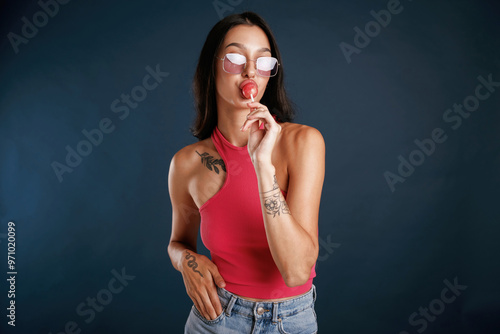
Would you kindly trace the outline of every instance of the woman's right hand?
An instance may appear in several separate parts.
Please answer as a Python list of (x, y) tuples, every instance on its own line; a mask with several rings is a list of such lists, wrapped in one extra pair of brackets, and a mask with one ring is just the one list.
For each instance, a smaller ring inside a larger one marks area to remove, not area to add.
[(216, 285), (222, 288), (226, 285), (216, 265), (204, 255), (198, 254), (190, 250), (186, 250), (183, 255), (182, 262), (181, 271), (187, 293), (192, 300), (198, 311), (208, 320), (215, 320), (222, 312), (222, 308), (218, 294)]

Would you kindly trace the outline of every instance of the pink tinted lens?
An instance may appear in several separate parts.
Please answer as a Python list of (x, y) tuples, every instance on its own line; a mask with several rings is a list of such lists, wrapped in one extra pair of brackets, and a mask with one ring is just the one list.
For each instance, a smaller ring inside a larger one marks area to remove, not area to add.
[(224, 58), (224, 70), (229, 73), (235, 74), (239, 74), (243, 72), (246, 63), (246, 59), (244, 56), (237, 54), (226, 54)]
[(277, 62), (278, 64), (278, 62), (276, 58), (272, 57), (261, 57), (257, 59), (257, 71), (259, 75), (269, 77), (276, 75), (278, 68)]

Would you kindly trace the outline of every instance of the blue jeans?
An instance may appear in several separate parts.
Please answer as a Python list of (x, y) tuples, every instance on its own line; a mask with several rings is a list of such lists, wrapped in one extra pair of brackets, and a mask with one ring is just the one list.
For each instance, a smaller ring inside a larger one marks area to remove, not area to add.
[(220, 299), (223, 311), (215, 320), (206, 320), (193, 304), (185, 326), (185, 334), (215, 333), (218, 334), (244, 334), (271, 333), (294, 334), (315, 334), (318, 330), (316, 312), (315, 314), (314, 306), (316, 299), (316, 286), (313, 284), (310, 290), (305, 294), (287, 300), (275, 302), (256, 302), (236, 296), (225, 289), (217, 287), (217, 291)]

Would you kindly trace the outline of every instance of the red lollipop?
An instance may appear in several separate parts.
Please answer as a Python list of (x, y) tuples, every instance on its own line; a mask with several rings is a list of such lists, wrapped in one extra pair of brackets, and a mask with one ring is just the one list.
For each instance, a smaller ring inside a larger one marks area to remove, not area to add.
[(250, 81), (247, 83), (241, 88), (243, 96), (248, 99), (252, 98), (252, 102), (254, 100), (253, 98), (257, 95), (258, 91), (258, 88), (254, 81)]

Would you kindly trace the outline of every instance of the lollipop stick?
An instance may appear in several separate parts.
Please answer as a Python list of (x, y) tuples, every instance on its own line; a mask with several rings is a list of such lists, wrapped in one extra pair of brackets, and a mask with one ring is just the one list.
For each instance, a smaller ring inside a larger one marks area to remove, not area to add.
[(253, 94), (250, 94), (252, 102), (254, 102), (254, 99)]

